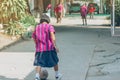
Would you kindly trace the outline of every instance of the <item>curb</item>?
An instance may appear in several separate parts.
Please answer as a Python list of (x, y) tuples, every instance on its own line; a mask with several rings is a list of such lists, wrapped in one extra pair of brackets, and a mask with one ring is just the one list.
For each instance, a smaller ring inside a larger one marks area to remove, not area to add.
[(1, 51), (13, 45), (17, 44), (17, 43), (22, 41), (22, 38), (20, 38), (10, 43), (8, 43), (8, 44), (1, 47), (0, 50)]

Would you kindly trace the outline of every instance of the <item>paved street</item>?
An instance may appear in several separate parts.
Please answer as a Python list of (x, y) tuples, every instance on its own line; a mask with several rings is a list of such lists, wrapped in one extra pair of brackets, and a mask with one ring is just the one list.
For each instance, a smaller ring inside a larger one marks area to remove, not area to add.
[[(75, 27), (75, 31), (72, 27), (71, 29), (62, 27), (60, 29), (58, 28), (56, 29), (57, 31), (56, 35), (57, 39), (58, 42), (57, 42), (60, 49), (59, 57), (60, 59), (60, 69), (64, 76), (63, 80), (70, 80), (75, 79), (84, 80), (86, 76), (87, 71), (89, 66), (89, 63), (91, 59), (94, 47), (96, 47), (92, 44), (85, 45), (83, 44), (87, 41), (84, 40), (85, 42), (81, 44), (81, 41), (84, 41), (79, 39), (82, 37), (85, 37), (80, 34), (80, 28), (78, 31)], [(16, 64), (18, 64), (18, 65), (14, 64), (13, 67), (15, 67), (16, 72), (18, 71), (19, 74), (16, 75), (16, 73), (11, 74), (12, 72), (11, 70), (9, 74), (8, 72), (8, 76), (13, 75), (14, 75), (17, 77), (14, 78), (20, 78), (22, 77), (26, 79), (32, 79), (34, 76), (35, 75), (29, 76), (27, 71), (27, 73), (23, 70), (25, 69), (30, 72), (28, 69), (31, 68), (31, 70), (33, 70), (32, 63), (34, 55), (34, 46), (33, 41), (29, 40), (31, 41), (26, 41), (20, 42), (20, 43), (10, 47), (11, 48), (6, 48), (6, 50), (1, 51), (4, 52), (9, 52), (8, 56), (9, 55), (14, 55), (14, 57), (12, 56), (15, 60), (16, 63), (16, 59), (22, 59), (18, 61), (20, 62)], [(49, 70), (49, 80), (53, 80), (54, 78), (54, 71)], [(76, 73), (76, 76), (70, 77), (68, 77), (72, 75), (72, 73), (73, 71), (75, 75)], [(31, 63), (29, 62), (29, 67), (28, 64), (29, 58), (31, 55)], [(9, 64), (11, 63), (10, 67), (12, 68), (12, 64), (10, 61)], [(19, 72), (19, 69), (21, 69), (21, 72)], [(27, 77), (25, 77), (25, 75), (23, 75), (26, 74)], [(21, 67), (23, 65), (24, 66), (23, 68)], [(28, 54), (28, 58), (26, 57)], [(26, 56), (23, 55), (26, 54)], [(33, 74), (31, 73), (29, 73), (29, 74)], [(83, 50), (86, 49), (88, 50)], [(5, 59), (1, 60), (2, 61)], [(6, 61), (6, 63), (5, 66), (7, 63)], [(6, 68), (8, 67), (7, 65)], [(5, 73), (7, 74), (6, 71)], [(21, 65), (20, 67), (20, 63)], [(24, 72), (24, 74), (22, 73)], [(15, 57), (16, 55), (16, 58)], [(73, 58), (74, 57), (76, 58)], [(24, 61), (21, 61), (22, 60)], [(31, 67), (30, 65), (31, 64)]]
[[(64, 19), (61, 25), (59, 24), (53, 24), (57, 26), (55, 26), (56, 32), (57, 44), (60, 50), (60, 53), (59, 51), (58, 55), (60, 59), (59, 65), (60, 67), (60, 72), (63, 73), (63, 79), (61, 80), (119, 80), (120, 68), (119, 69), (120, 63), (120, 38), (118, 37), (111, 37), (110, 29), (109, 27), (101, 26), (92, 26), (92, 22), (90, 26), (81, 26), (81, 23), (78, 23), (79, 18), (76, 18), (73, 20), (68, 21), (68, 17), (67, 19)], [(33, 80), (35, 73), (34, 66), (33, 68), (34, 52), (34, 44), (32, 40), (25, 40), (6, 48), (0, 52), (0, 76), (0, 80)], [(48, 69), (47, 67), (49, 74), (48, 80), (55, 80), (54, 77), (54, 72), (52, 68)], [(64, 25), (62, 24), (65, 23)]]

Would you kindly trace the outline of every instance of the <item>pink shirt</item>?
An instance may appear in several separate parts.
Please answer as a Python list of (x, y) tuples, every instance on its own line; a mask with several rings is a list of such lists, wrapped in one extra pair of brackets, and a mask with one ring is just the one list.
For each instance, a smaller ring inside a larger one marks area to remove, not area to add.
[(62, 12), (63, 10), (63, 5), (61, 4), (58, 5), (59, 9), (58, 12)]
[(60, 12), (60, 14), (63, 10), (63, 5), (61, 4), (59, 4), (55, 9), (56, 12)]
[(86, 16), (87, 14), (87, 8), (84, 4), (82, 7), (81, 5), (80, 13), (81, 11), (81, 16)]
[(36, 48), (36, 52), (48, 51), (53, 50), (54, 50), (54, 47), (50, 36), (50, 32), (55, 32), (55, 30), (53, 26), (49, 24), (40, 24), (38, 25), (37, 25), (32, 35), (32, 36), (35, 41)]
[(47, 9), (51, 9), (52, 7), (50, 3), (47, 7)]

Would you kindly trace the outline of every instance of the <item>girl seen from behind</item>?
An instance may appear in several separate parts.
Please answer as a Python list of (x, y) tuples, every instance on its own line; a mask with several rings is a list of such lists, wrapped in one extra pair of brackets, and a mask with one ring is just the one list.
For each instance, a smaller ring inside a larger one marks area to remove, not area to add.
[(58, 63), (59, 59), (58, 60), (57, 52), (59, 51), (56, 45), (55, 32), (55, 31), (54, 27), (50, 24), (49, 25), (50, 21), (50, 20), (48, 16), (44, 14), (43, 14), (40, 20), (40, 24), (37, 25), (32, 35), (33, 39), (35, 43), (35, 47), (36, 49), (35, 53), (34, 66), (36, 66), (36, 71), (35, 80), (40, 80), (40, 72), (42, 67), (50, 67), (48, 68), (54, 67), (55, 75), (56, 80), (57, 80), (61, 79), (62, 75), (62, 74), (59, 73)]

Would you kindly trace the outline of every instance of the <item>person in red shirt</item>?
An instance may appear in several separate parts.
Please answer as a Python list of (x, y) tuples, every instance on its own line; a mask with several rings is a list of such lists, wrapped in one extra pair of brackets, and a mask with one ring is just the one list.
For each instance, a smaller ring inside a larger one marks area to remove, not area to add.
[(61, 22), (63, 15), (63, 7), (62, 3), (60, 3), (56, 5), (54, 9), (55, 14), (57, 21), (56, 23), (61, 23)]
[(95, 9), (94, 5), (90, 5), (89, 9), (90, 19), (93, 19)]

